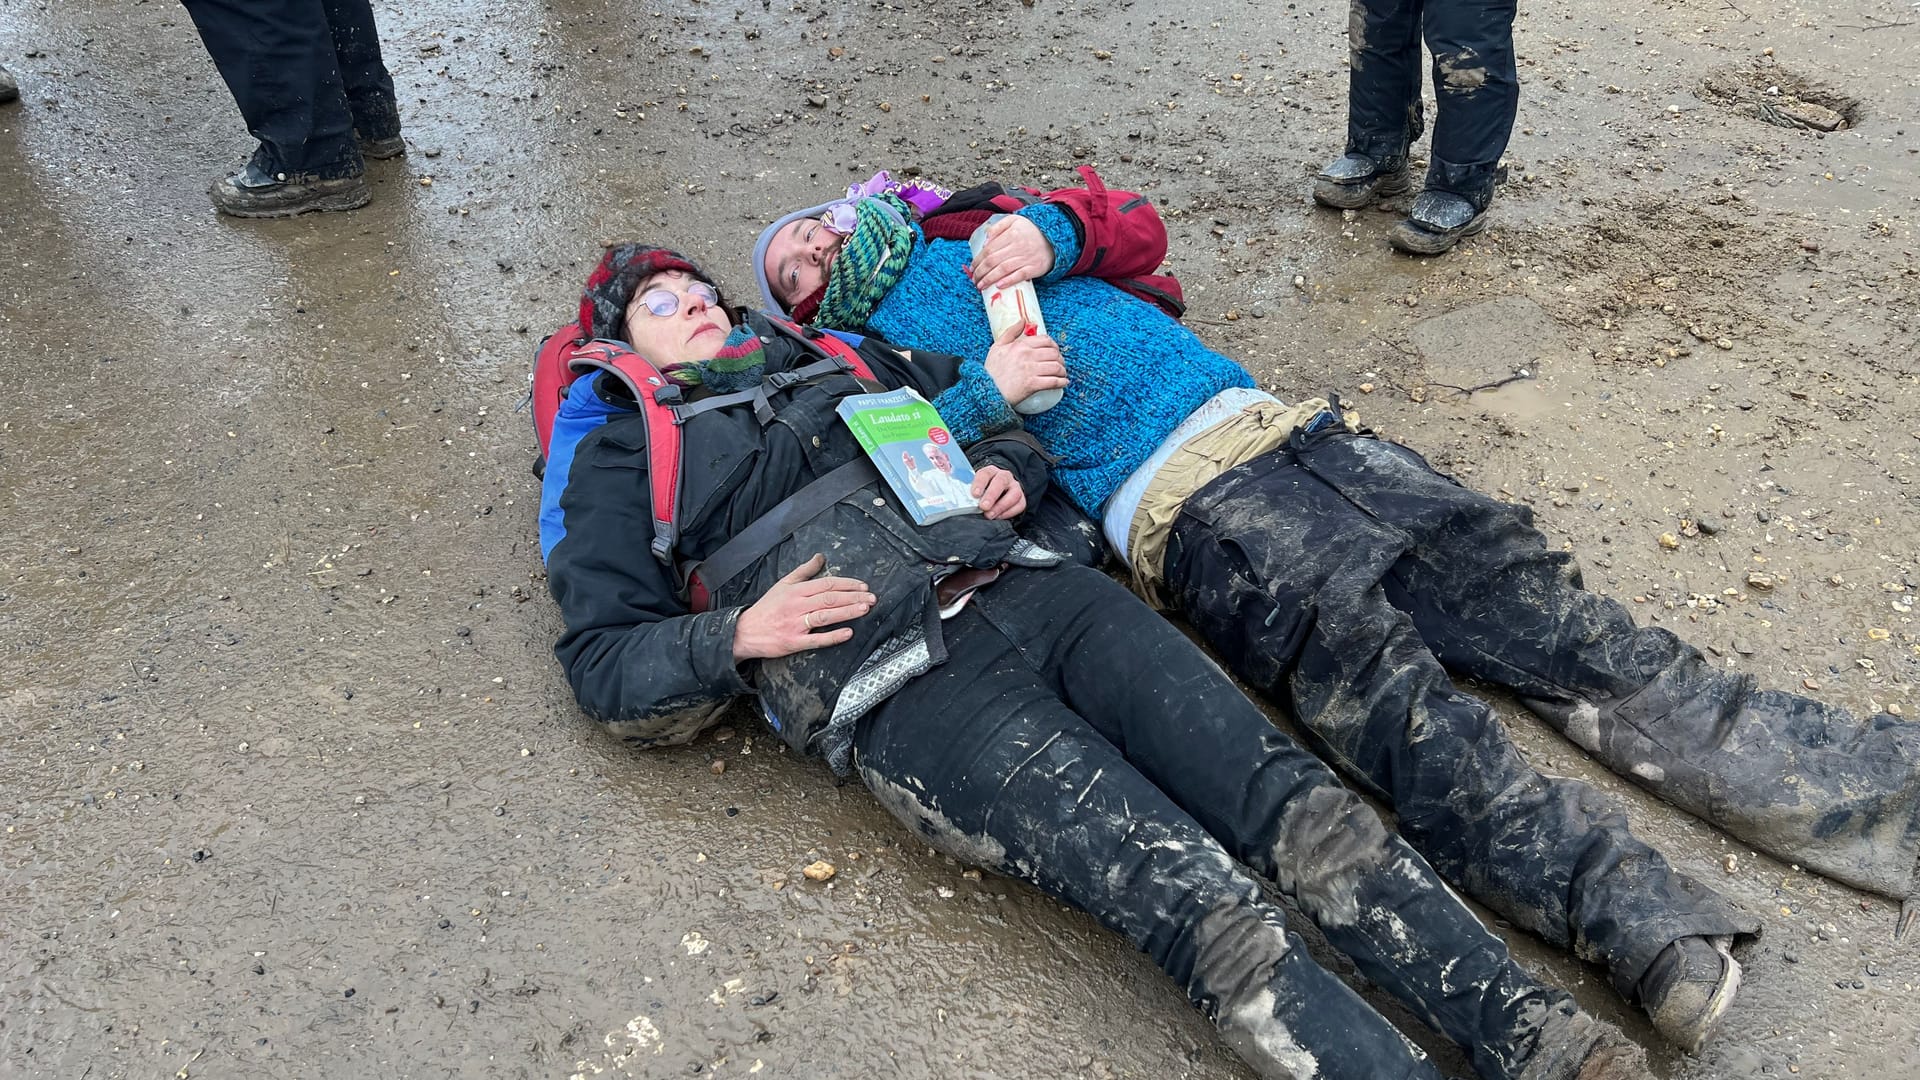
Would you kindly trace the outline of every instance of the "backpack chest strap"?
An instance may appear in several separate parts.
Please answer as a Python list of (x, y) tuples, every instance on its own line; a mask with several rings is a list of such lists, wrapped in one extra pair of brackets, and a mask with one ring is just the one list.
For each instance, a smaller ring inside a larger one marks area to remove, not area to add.
[(766, 376), (757, 388), (706, 397), (690, 402), (680, 401), (681, 393), (677, 386), (664, 387), (654, 395), (662, 399), (671, 409), (678, 423), (683, 423), (697, 415), (749, 403), (753, 405), (756, 418), (763, 427), (772, 422), (774, 414), (770, 398), (772, 394), (821, 377), (842, 373), (852, 373), (852, 367), (839, 357), (827, 357), (795, 369), (776, 372)]

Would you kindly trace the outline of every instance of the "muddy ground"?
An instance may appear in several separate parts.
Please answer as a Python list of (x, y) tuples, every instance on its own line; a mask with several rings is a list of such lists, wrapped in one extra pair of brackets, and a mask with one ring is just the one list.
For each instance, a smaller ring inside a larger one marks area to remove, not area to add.
[[(382, 28), (407, 127), (408, 157), (372, 167), (377, 201), (353, 214), (254, 224), (216, 219), (203, 187), (251, 144), (179, 6), (0, 1), (0, 60), (19, 75), (25, 101), (0, 110), (0, 903), (0, 1075), (59, 1077), (1027, 1076), (1241, 1078), (1248, 1075), (1166, 978), (1086, 917), (917, 848), (859, 789), (784, 755), (748, 722), (682, 751), (634, 755), (580, 720), (547, 649), (559, 626), (540, 575), (525, 393), (529, 348), (569, 314), (597, 242), (616, 237), (664, 238), (707, 258), (740, 293), (755, 223), (886, 165), (1055, 186), (1083, 162), (1161, 202), (1202, 333), (1291, 395), (1339, 388), (1371, 422), (1482, 488), (1527, 503), (1583, 557), (1592, 584), (1773, 685), (1920, 716), (1916, 478), (1920, 478), (1920, 177), (1920, 10), (1903, 0), (1532, 2), (1517, 24), (1526, 93), (1496, 228), (1451, 256), (1417, 262), (1386, 251), (1386, 213), (1319, 213), (1303, 200), (1306, 175), (1341, 144), (1346, 11), (1332, 0), (655, 3), (382, 4)], [(1655, 1050), (1663, 1077), (1920, 1076), (1920, 945), (1891, 942), (1894, 906), (1765, 859), (1613, 780), (1508, 704), (1537, 763), (1605, 784), (1647, 836), (1767, 923), (1722, 1038), (1695, 1060)], [(1654, 1046), (1593, 970), (1512, 934), (1519, 955)], [(827, 886), (799, 874), (819, 857), (841, 867)], [(1843, 128), (1776, 127), (1783, 111)]]

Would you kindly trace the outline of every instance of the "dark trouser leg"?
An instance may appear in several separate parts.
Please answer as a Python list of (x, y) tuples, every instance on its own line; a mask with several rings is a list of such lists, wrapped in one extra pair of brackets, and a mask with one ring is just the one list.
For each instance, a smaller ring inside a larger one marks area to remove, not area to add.
[(1671, 870), (1662, 857), (1630, 834), (1621, 815), (1584, 783), (1544, 777), (1528, 766), (1488, 705), (1455, 689), (1404, 613), (1393, 607), (1379, 583), (1411, 541), (1405, 532), (1364, 514), (1298, 462), (1293, 450), (1280, 450), (1232, 471), (1188, 500), (1167, 557), (1168, 584), (1184, 614), (1242, 677), (1286, 706), (1335, 761), (1390, 803), (1407, 838), (1448, 878), (1510, 920), (1609, 969), (1615, 988), (1628, 997), (1656, 954), (1679, 936), (1749, 931), (1753, 924), (1736, 916), (1723, 899)]
[(1180, 983), (1254, 1069), (1264, 1077), (1438, 1077), (1422, 1055), (1338, 979), (1314, 963), (1259, 887), (1209, 836), (1040, 681), (1012, 645), (971, 607), (946, 624), (950, 661), (912, 682), (858, 725), (854, 752), (861, 775), (883, 805), (930, 843), (959, 858), (1029, 882), (1086, 911), (1134, 942)]
[(1385, 165), (1405, 161), (1410, 143), (1419, 136), (1422, 125), (1420, 85), (1421, 67), (1421, 0), (1351, 0), (1349, 19), (1350, 76), (1348, 153), (1362, 153)]
[(1699, 652), (1660, 627), (1636, 627), (1623, 606), (1585, 590), (1571, 556), (1548, 549), (1527, 508), (1499, 503), (1442, 477), (1414, 452), (1373, 439), (1317, 443), (1312, 466), (1361, 506), (1411, 532), (1414, 544), (1394, 566), (1386, 585), (1446, 666), (1513, 690), (1535, 711), (1616, 772), (1761, 849), (1845, 882), (1896, 897), (1908, 896), (1920, 840), (1920, 725), (1885, 714), (1865, 719), (1797, 695), (1757, 689), (1751, 676), (1714, 668)]
[(1519, 92), (1512, 31), (1518, 0), (1429, 0), (1424, 13), (1424, 36), (1433, 60), (1436, 115), (1426, 188), (1455, 193), (1469, 200), (1476, 209), (1484, 209), (1492, 197), (1497, 168), (1509, 140), (1517, 110)]
[(183, 0), (218, 70), (231, 91), (251, 133), (261, 142), (255, 160), (267, 173), (334, 178), (359, 174), (364, 166), (352, 136), (353, 122), (343, 91), (332, 38), (321, 0)]
[(1071, 561), (1082, 566), (1097, 567), (1104, 563), (1108, 554), (1107, 545), (1098, 525), (1074, 504), (1069, 496), (1057, 485), (1049, 484), (1040, 500), (1032, 504), (1017, 524), (1019, 534), (1031, 542), (1068, 556)]
[(970, 608), (948, 624), (949, 662), (914, 681), (862, 721), (856, 733), (855, 758), (864, 781), (885, 806), (923, 838), (955, 857), (1028, 881), (1124, 934), (1181, 984), (1247, 1061), (1264, 1077), (1438, 1077), (1389, 1023), (1310, 958), (1278, 909), (1210, 837), (1038, 680), (1010, 645)]
[(362, 138), (370, 141), (399, 135), (400, 127), (393, 81), (382, 60), (377, 29), (369, 0), (323, 0), (343, 88), (356, 129)]
[[(1538, 1027), (1553, 1011), (1573, 1009), (1563, 993), (1541, 986), (1512, 963), (1505, 949), (1421, 860), (1319, 761), (1282, 733), (1187, 638), (1103, 575), (1075, 570), (1015, 575), (978, 594), (978, 615), (998, 631), (998, 647), (1023, 674), (1022, 682), (1064, 706), (1122, 760), (1085, 768), (1119, 768), (1126, 778), (1117, 790), (1124, 806), (1156, 805), (1203, 830), (1206, 836), (1288, 893), (1365, 975), (1404, 1002), (1429, 1024), (1468, 1049), (1483, 1077), (1513, 1076)], [(972, 705), (958, 703), (941, 707), (945, 716)]]

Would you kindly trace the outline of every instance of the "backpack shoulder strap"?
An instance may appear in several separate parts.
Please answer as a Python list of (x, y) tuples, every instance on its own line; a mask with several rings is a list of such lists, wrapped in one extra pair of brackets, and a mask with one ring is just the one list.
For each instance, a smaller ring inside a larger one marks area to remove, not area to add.
[(922, 230), (929, 239), (967, 240), (975, 230), (995, 214), (1011, 214), (1041, 201), (1041, 193), (1033, 189), (990, 182), (957, 193), (939, 207), (927, 213), (921, 221)]
[(1007, 213), (1015, 212), (1025, 206), (1041, 201), (1040, 193), (1036, 190), (991, 181), (956, 192), (938, 207), (926, 213), (922, 220), (932, 220), (955, 214), (977, 214), (984, 215), (998, 212)]
[(670, 566), (674, 563), (673, 550), (678, 537), (678, 515), (682, 474), (682, 435), (674, 408), (679, 400), (679, 388), (644, 357), (617, 343), (594, 340), (576, 350), (568, 365), (577, 375), (599, 369), (620, 380), (632, 393), (646, 429), (653, 528), (650, 549), (657, 559)]
[(871, 367), (852, 342), (835, 332), (811, 330), (769, 313), (763, 313), (767, 323), (784, 336), (796, 341), (810, 350), (841, 361), (852, 374), (872, 389), (881, 389)]

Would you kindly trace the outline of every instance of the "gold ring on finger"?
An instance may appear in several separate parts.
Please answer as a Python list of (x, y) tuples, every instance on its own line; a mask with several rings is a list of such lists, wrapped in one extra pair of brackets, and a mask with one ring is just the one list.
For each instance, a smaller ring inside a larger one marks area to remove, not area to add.
[(803, 616), (803, 620), (808, 630), (814, 629), (813, 617), (814, 613), (810, 611)]

